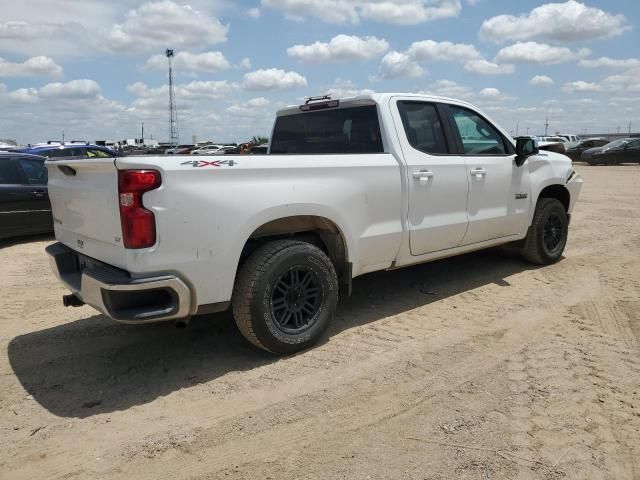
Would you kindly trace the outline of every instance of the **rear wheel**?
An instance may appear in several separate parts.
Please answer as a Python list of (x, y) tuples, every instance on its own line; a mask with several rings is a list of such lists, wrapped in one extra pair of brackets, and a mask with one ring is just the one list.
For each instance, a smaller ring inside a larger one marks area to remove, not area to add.
[(537, 204), (532, 223), (525, 239), (525, 244), (522, 253), (523, 257), (529, 262), (542, 265), (554, 263), (560, 259), (564, 250), (567, 241), (568, 231), (568, 217), (564, 207), (561, 202), (553, 198), (540, 198)]
[(256, 346), (276, 354), (290, 354), (307, 348), (316, 343), (334, 316), (338, 297), (337, 276), (333, 265), (325, 253), (317, 247), (302, 241), (278, 240), (258, 248), (247, 260), (241, 268), (237, 278), (232, 301), (235, 320), (242, 334)]

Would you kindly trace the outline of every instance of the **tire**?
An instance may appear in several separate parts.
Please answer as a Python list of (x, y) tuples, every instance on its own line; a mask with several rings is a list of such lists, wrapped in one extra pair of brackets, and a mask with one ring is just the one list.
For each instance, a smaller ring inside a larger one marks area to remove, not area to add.
[(331, 261), (322, 250), (306, 242), (287, 240), (277, 240), (258, 248), (243, 264), (237, 276), (232, 299), (233, 314), (237, 325), (244, 337), (257, 347), (279, 355), (288, 355), (308, 348), (317, 342), (334, 317), (338, 298), (338, 283), (335, 269)]
[(527, 234), (522, 252), (523, 258), (532, 264), (545, 265), (555, 263), (560, 259), (566, 245), (568, 233), (568, 218), (564, 207), (561, 202), (553, 198), (540, 198), (536, 206), (532, 223)]

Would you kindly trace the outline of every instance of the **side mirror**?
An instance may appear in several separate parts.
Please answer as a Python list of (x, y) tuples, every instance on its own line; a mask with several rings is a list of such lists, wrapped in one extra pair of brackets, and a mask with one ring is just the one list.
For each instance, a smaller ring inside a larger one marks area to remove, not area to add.
[(537, 154), (539, 152), (539, 148), (537, 139), (530, 137), (516, 137), (516, 165), (520, 166), (523, 164), (527, 157)]

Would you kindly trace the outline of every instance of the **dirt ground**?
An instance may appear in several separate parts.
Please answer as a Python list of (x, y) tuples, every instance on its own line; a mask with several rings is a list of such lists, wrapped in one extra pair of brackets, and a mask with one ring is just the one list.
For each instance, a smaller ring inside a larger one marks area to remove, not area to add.
[(117, 325), (87, 307), (73, 309), (61, 307), (62, 289), (51, 274), (43, 249), (51, 237), (0, 243), (0, 479), (449, 479), (640, 479), (640, 166), (592, 167), (577, 165), (586, 182), (573, 216), (565, 259), (550, 267), (534, 268), (500, 251), (490, 250), (401, 270), (367, 275), (354, 281), (354, 296), (341, 301), (338, 314), (324, 341), (314, 349), (283, 360), (252, 348), (240, 335), (228, 314), (195, 319), (187, 330), (167, 324), (136, 327)]

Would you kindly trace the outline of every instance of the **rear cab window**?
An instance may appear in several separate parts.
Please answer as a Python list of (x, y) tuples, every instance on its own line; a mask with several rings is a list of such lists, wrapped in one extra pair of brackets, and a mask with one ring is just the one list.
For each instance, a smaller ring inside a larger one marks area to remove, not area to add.
[(362, 106), (304, 112), (281, 116), (276, 119), (272, 137), (270, 154), (355, 154), (380, 153), (384, 152), (377, 109), (375, 105)]

